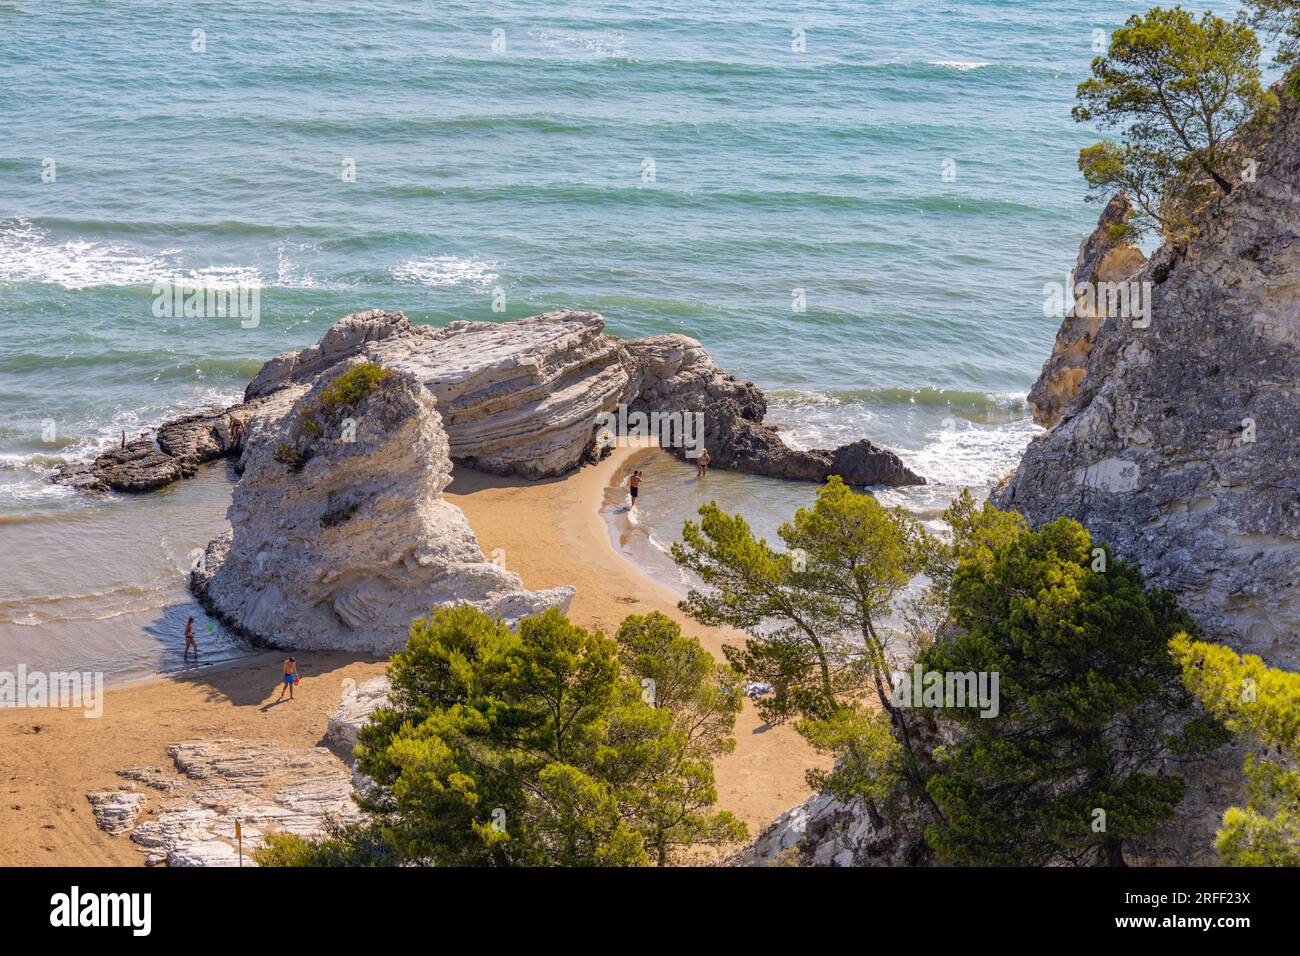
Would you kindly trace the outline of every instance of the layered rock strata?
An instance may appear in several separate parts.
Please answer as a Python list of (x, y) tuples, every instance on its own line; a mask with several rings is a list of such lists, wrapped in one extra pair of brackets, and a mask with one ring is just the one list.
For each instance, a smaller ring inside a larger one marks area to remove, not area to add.
[[(264, 405), (285, 390), (304, 389), (344, 361), (359, 358), (413, 376), (437, 399), (453, 461), (481, 471), (536, 479), (560, 475), (599, 455), (597, 436), (606, 417), (622, 410), (666, 416), (701, 415), (714, 466), (791, 479), (823, 480), (832, 472), (857, 485), (924, 483), (892, 454), (863, 441), (832, 451), (790, 449), (775, 429), (762, 424), (767, 408), (761, 390), (720, 369), (698, 342), (680, 334), (622, 341), (604, 332), (604, 318), (592, 312), (554, 312), (506, 323), (456, 321), (440, 328), (413, 325), (403, 313), (373, 310), (349, 315), (335, 323), (316, 344), (269, 360), (247, 386), (244, 403), (229, 410), (186, 417), (160, 427), (156, 442), (147, 436), (105, 453), (90, 465), (65, 469), (57, 479), (93, 490), (148, 491), (192, 474), (200, 462), (242, 450), (242, 434)], [(682, 456), (699, 452), (679, 443), (671, 447)]]
[(244, 636), (264, 645), (304, 649), (336, 648), (389, 654), (405, 645), (411, 620), (444, 605), (468, 603), (509, 621), (552, 608), (568, 609), (572, 588), (525, 591), (518, 575), (485, 558), (463, 513), (441, 495), (452, 475), (447, 440), (433, 397), (412, 372), (393, 371), (353, 357), (330, 367), (304, 392), (301, 385), (275, 393), (280, 414), (271, 414), (272, 399), (251, 422), (242, 458), (244, 470), (228, 512), (232, 530), (211, 542), (191, 578), (191, 589), (209, 611)]

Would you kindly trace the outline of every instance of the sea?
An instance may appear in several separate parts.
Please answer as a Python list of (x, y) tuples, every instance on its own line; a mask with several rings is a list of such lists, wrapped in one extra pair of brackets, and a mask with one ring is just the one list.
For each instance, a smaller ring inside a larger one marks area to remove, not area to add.
[[(405, 311), (414, 322), (504, 321), (554, 309), (595, 309), (620, 337), (679, 331), (700, 340), (722, 366), (766, 391), (772, 422), (798, 447), (829, 447), (862, 437), (895, 451), (931, 484), (880, 494), (931, 524), (962, 486), (984, 494), (1037, 433), (1024, 399), (1050, 349), (1060, 318), (1044, 314), (1045, 283), (1063, 283), (1099, 210), (1087, 204), (1076, 152), (1098, 135), (1070, 120), (1074, 89), (1113, 30), (1149, 0), (690, 0), (591, 2), (414, 0), (161, 2), (153, 0), (0, 0), (0, 669), (84, 669), (123, 681), (182, 668), (180, 631), (193, 614), (205, 664), (248, 652), (193, 604), (184, 587), (190, 554), (223, 528), (233, 475), (224, 461), (156, 495), (91, 499), (49, 482), (50, 471), (189, 409), (233, 401), (267, 357), (314, 342), (340, 316), (370, 307)], [(815, 487), (716, 471), (701, 483), (688, 464), (652, 457), (634, 526), (611, 492), (611, 528), (621, 547), (664, 552), (702, 502), (715, 499), (769, 537)], [(157, 282), (259, 288), (259, 321), (157, 315)], [(1230, 14), (1236, 5), (1185, 0), (1185, 8)]]

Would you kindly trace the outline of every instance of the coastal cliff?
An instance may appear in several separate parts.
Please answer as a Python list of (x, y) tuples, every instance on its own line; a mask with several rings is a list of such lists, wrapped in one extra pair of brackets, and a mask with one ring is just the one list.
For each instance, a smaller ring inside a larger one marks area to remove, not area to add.
[[(1031, 395), (1037, 416), (1051, 428), (1031, 443), (1014, 475), (991, 496), (996, 505), (1021, 512), (1036, 525), (1064, 515), (1077, 519), (1121, 557), (1138, 563), (1152, 585), (1172, 589), (1209, 635), (1285, 668), (1300, 669), (1300, 279), (1300, 109), (1286, 98), (1277, 119), (1255, 146), (1254, 176), (1202, 212), (1196, 236), (1182, 246), (1165, 245), (1126, 279), (1150, 291), (1150, 314), (1146, 322), (1116, 314), (1090, 319), (1096, 330), (1079, 333), (1080, 318), (1066, 318), (1061, 337), (1073, 340), (1070, 362), (1062, 360), (1061, 338)], [(1096, 233), (1085, 242), (1080, 262), (1098, 245), (1114, 209), (1108, 208)], [(1108, 248), (1090, 256), (1097, 263), (1137, 260)]]
[[(1194, 239), (1157, 248), (1150, 259), (1115, 235), (1130, 213), (1127, 199), (1115, 197), (1081, 245), (1073, 277), (1077, 298), (1028, 397), (1036, 421), (1048, 429), (1031, 443), (1018, 467), (990, 496), (997, 506), (1022, 512), (1033, 526), (1069, 515), (1145, 572), (1151, 585), (1171, 589), (1209, 637), (1285, 669), (1300, 670), (1300, 242), (1300, 106), (1286, 97), (1275, 120), (1250, 143), (1253, 176), (1202, 212)], [(818, 793), (783, 814), (732, 860), (733, 865), (900, 866), (898, 833), (872, 825), (861, 806)], [(1225, 808), (1244, 801), (1240, 747), (1233, 745), (1195, 764), (1167, 768), (1183, 775), (1189, 784), (1175, 820), (1124, 851), (1131, 865), (1216, 864), (1213, 840)], [(1111, 311), (1096, 290), (1109, 284), (1125, 284), (1150, 306), (1146, 314)]]

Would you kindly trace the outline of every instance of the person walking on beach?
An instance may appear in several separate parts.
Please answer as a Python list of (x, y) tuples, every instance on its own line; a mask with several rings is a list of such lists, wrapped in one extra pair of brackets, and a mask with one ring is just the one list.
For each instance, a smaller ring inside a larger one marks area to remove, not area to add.
[(193, 649), (196, 659), (199, 653), (193, 630), (194, 619), (192, 616), (188, 618), (184, 631), (185, 646), (183, 654), (183, 659), (187, 659), (191, 649)]
[(286, 688), (289, 693), (290, 700), (294, 700), (294, 685), (297, 683), (298, 677), (295, 658), (289, 657), (283, 663), (283, 683), (280, 696), (277, 700), (277, 703), (283, 700)]
[(697, 460), (697, 478), (703, 479), (707, 474), (708, 467), (711, 461), (711, 457), (707, 448), (703, 448)]
[(629, 480), (631, 502), (629, 506), (629, 511), (636, 508), (640, 486), (642, 481), (642, 474), (640, 470), (634, 470)]

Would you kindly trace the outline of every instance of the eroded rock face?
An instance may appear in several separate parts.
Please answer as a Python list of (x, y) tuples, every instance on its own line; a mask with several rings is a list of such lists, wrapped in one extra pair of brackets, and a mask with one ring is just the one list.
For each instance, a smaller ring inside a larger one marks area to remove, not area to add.
[(360, 820), (347, 767), (333, 753), (322, 747), (292, 748), (275, 743), (222, 739), (180, 742), (167, 749), (175, 768), (126, 768), (119, 775), (147, 786), (156, 793), (127, 789), (88, 793), (97, 824), (109, 834), (129, 833), (132, 841), (144, 848), (148, 865), (191, 866), (240, 866), (240, 845), (234, 828), (237, 820), (242, 828), (243, 866), (255, 865), (250, 855), (268, 832), (285, 831), (308, 837), (321, 836), (328, 822), (348, 823)]
[[(1172, 589), (1209, 638), (1260, 656), (1271, 665), (1300, 671), (1300, 243), (1300, 107), (1285, 96), (1280, 115), (1266, 135), (1249, 149), (1257, 163), (1255, 182), (1239, 182), (1200, 217), (1200, 234), (1183, 248), (1161, 247), (1133, 278), (1151, 284), (1153, 303), (1150, 326), (1139, 329), (1127, 318), (1106, 316), (1098, 325), (1076, 388), (1066, 399), (1053, 428), (1032, 442), (1012, 479), (991, 496), (998, 506), (1022, 511), (1036, 526), (1062, 515), (1073, 517), (1145, 573), (1151, 585)], [(1213, 863), (1212, 837), (1225, 806), (1243, 803), (1239, 752), (1230, 748), (1187, 774), (1189, 789), (1175, 821), (1136, 849), (1137, 858), (1152, 862)], [(1054, 364), (1050, 360), (1036, 390), (1051, 391)]]
[(145, 802), (144, 794), (129, 790), (96, 791), (87, 795), (97, 826), (106, 832), (112, 834), (124, 832), (132, 828)]
[(993, 496), (999, 506), (1019, 510), (1036, 524), (1064, 515), (1076, 518), (1123, 557), (1137, 562), (1154, 586), (1170, 588), (1209, 632), (1277, 666), (1300, 670), (1300, 316), (1300, 121), (1295, 101), (1285, 100), (1281, 116), (1259, 151), (1256, 181), (1241, 184), (1207, 211), (1186, 251), (1160, 249), (1135, 278), (1152, 284), (1153, 306), (1149, 328), (1135, 328), (1129, 318), (1104, 318), (1087, 358), (1086, 373), (1054, 428), (1032, 441), (1013, 479)]
[[(371, 783), (349, 769), (348, 763), (325, 747), (287, 747), (275, 742), (223, 738), (180, 742), (167, 749), (174, 766), (119, 769), (118, 775), (132, 782), (124, 788), (87, 794), (98, 825), (111, 835), (130, 831), (132, 841), (146, 850), (148, 865), (191, 866), (240, 866), (240, 845), (234, 829), (237, 820), (242, 828), (243, 866), (256, 865), (251, 855), (268, 833), (287, 832), (310, 838), (322, 836), (329, 825), (357, 822), (362, 816), (354, 798), (354, 785), (363, 789)], [(339, 710), (329, 720), (327, 737), (351, 751), (358, 730), (376, 708), (386, 705), (389, 685), (386, 676), (359, 683), (346, 681)], [(136, 784), (143, 784), (155, 793), (142, 792)]]
[[(250, 422), (243, 458), (244, 471), (228, 512), (232, 531), (210, 543), (201, 566), (191, 574), (191, 588), (207, 609), (245, 636), (268, 646), (308, 649), (337, 648), (390, 654), (405, 645), (411, 620), (443, 605), (470, 603), (492, 615), (512, 621), (554, 607), (567, 610), (572, 588), (526, 592), (518, 576), (485, 558), (462, 511), (441, 496), (451, 474), (448, 442), (432, 395), (412, 373), (383, 370), (355, 356), (328, 369), (304, 392), (301, 385), (279, 391)], [(357, 369), (375, 373), (368, 391), (353, 401), (338, 400), (340, 392), (363, 381), (348, 374)]]
[(1077, 294), (1080, 289), (1125, 281), (1145, 264), (1145, 256), (1136, 246), (1111, 240), (1111, 229), (1124, 224), (1131, 211), (1131, 203), (1122, 194), (1112, 199), (1101, 214), (1097, 227), (1081, 244), (1069, 291), (1074, 301), (1060, 329), (1052, 352), (1028, 396), (1028, 402), (1035, 422), (1048, 429), (1058, 421), (1065, 407), (1077, 391), (1086, 371), (1088, 358), (1106, 311), (1096, 295)]
[(350, 755), (357, 745), (357, 733), (376, 709), (387, 707), (390, 684), (387, 676), (380, 676), (345, 688), (339, 707), (328, 721), (327, 738)]
[(158, 766), (150, 768), (127, 768), (118, 771), (118, 775), (125, 779), (144, 784), (153, 789), (164, 793), (168, 793), (184, 789), (184, 783), (173, 775)]
[[(603, 317), (591, 312), (554, 312), (506, 323), (454, 322), (440, 329), (413, 326), (403, 314), (374, 311), (350, 316), (335, 324), (318, 345), (272, 359), (252, 381), (245, 396), (253, 401), (293, 382), (302, 382), (352, 354), (413, 375), (437, 397), (454, 461), (491, 473), (537, 478), (562, 474), (591, 457), (601, 417), (625, 405), (628, 411), (674, 415), (704, 414), (706, 441), (715, 466), (782, 478), (823, 481), (832, 472), (855, 484), (923, 484), (892, 454), (862, 441), (835, 451), (790, 449), (776, 430), (761, 424), (768, 408), (761, 390), (718, 367), (698, 341), (676, 333), (622, 341), (605, 334)], [(682, 457), (689, 450), (679, 446), (670, 449)]]
[(650, 412), (703, 412), (718, 401), (734, 402), (733, 415), (760, 424), (767, 411), (766, 398), (753, 383), (740, 380), (717, 365), (698, 341), (681, 334), (665, 334), (622, 342), (631, 369), (626, 397), (630, 410)]
[[(403, 313), (374, 310), (347, 316), (335, 323), (316, 345), (282, 354), (266, 363), (249, 384), (243, 405), (168, 422), (158, 430), (157, 442), (145, 435), (123, 449), (109, 450), (88, 467), (71, 467), (57, 479), (91, 490), (148, 491), (193, 474), (201, 462), (240, 452), (250, 423), (270, 404), (294, 398), (345, 363), (359, 358), (409, 375), (436, 397), (452, 460), (481, 472), (535, 478), (555, 477), (599, 456), (597, 437), (607, 416), (620, 411), (670, 415), (703, 415), (714, 466), (775, 477), (819, 481), (834, 473), (855, 484), (923, 484), (895, 455), (862, 441), (834, 450), (789, 449), (775, 429), (762, 425), (767, 403), (760, 389), (718, 367), (699, 342), (678, 333), (624, 341), (604, 333), (604, 318), (592, 312), (553, 312), (507, 323), (453, 322), (441, 328), (412, 325)], [(689, 449), (678, 445), (670, 449), (683, 456)]]
[(242, 825), (243, 866), (253, 865), (250, 852), (261, 845), (263, 835), (280, 830), (308, 837), (320, 835), (328, 819), (344, 823), (360, 820), (346, 766), (325, 748), (290, 748), (274, 743), (221, 739), (183, 742), (168, 748), (178, 773), (164, 789), (170, 795), (153, 806), (150, 817), (136, 825), (130, 838), (147, 851), (147, 863), (174, 866), (234, 866), (240, 863), (235, 821)]
[[(624, 342), (633, 367), (629, 388), (631, 412), (703, 414), (704, 445), (708, 448), (713, 467), (793, 480), (823, 481), (833, 473), (852, 485), (922, 485), (926, 481), (906, 467), (896, 455), (863, 440), (832, 450), (790, 448), (775, 428), (762, 424), (768, 407), (762, 392), (750, 382), (743, 382), (717, 366), (698, 342), (683, 335), (669, 334)], [(679, 457), (688, 457), (688, 447), (670, 448)]]
[(252, 400), (291, 383), (306, 381), (353, 355), (411, 375), (436, 397), (453, 460), (488, 473), (536, 478), (560, 474), (578, 465), (592, 444), (599, 414), (615, 409), (627, 387), (628, 375), (617, 340), (604, 334), (604, 319), (591, 312), (552, 312), (508, 323), (454, 322), (440, 328), (412, 325), (404, 314), (373, 311), (348, 316), (336, 323), (316, 346), (282, 355), (268, 362), (250, 384), (245, 395)]
[(857, 803), (848, 805), (826, 794), (815, 794), (804, 803), (784, 812), (760, 835), (728, 862), (736, 866), (761, 866), (789, 864), (807, 866), (893, 866), (892, 854), (882, 843), (894, 843), (887, 831), (879, 833)]

